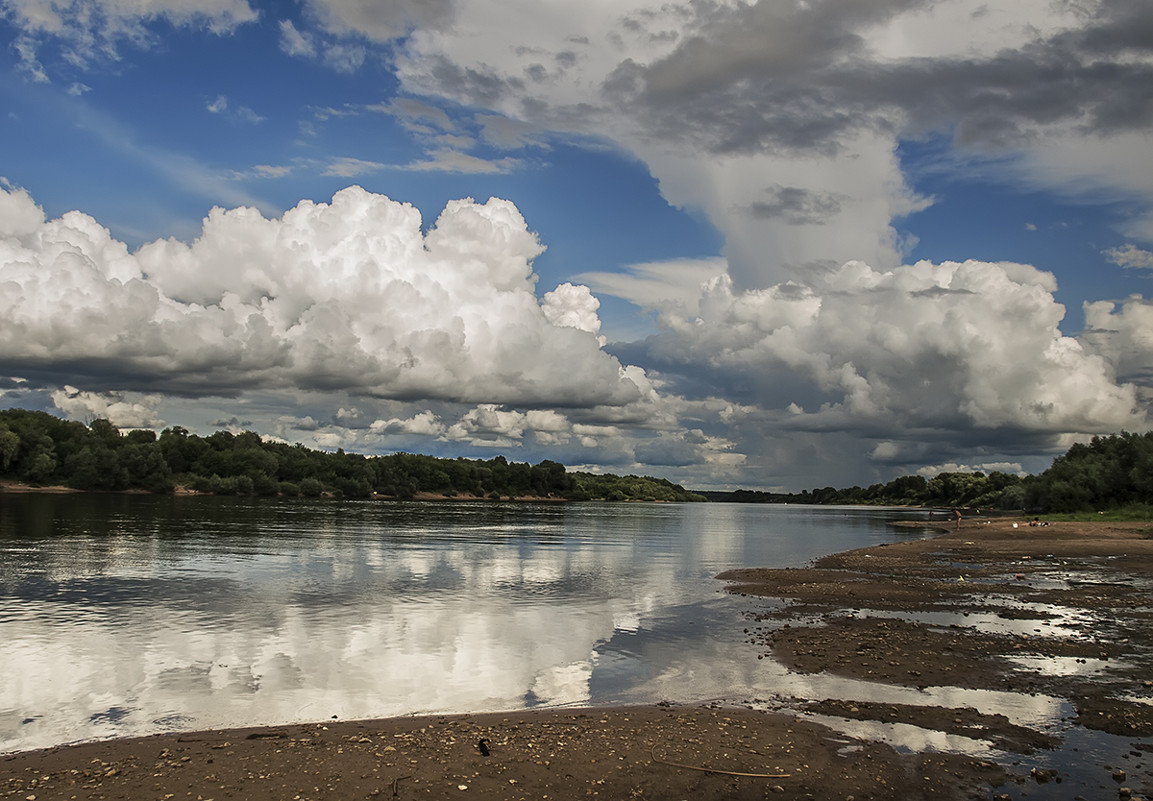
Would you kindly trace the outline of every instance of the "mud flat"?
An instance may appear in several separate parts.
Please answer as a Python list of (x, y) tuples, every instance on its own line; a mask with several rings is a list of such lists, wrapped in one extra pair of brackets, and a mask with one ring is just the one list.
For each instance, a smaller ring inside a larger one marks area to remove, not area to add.
[[(1067, 523), (1037, 526), (1001, 519), (984, 521), (977, 518), (937, 538), (908, 541), (831, 555), (803, 569), (746, 569), (721, 574), (733, 592), (775, 600), (768, 608), (750, 613), (749, 644), (800, 674), (826, 673), (879, 684), (941, 692), (940, 688), (959, 688), (1055, 699), (1069, 708), (1069, 716), (1042, 730), (1017, 724), (1009, 716), (960, 707), (876, 703), (863, 699), (816, 699), (800, 705), (802, 711), (843, 720), (904, 723), (987, 742), (1016, 773), (1020, 796), (1055, 798), (1153, 797), (1153, 538), (1153, 524)], [(1110, 743), (1115, 755), (1106, 763), (1078, 764), (1095, 757), (1068, 748), (1068, 741), (1085, 742), (1086, 732)], [(1062, 781), (1081, 784), (1080, 792), (1054, 786)], [(1011, 758), (1015, 755), (1043, 755), (1045, 759)]]
[(948, 754), (900, 754), (884, 744), (856, 741), (794, 716), (731, 707), (658, 705), (649, 707), (558, 710), (345, 722), (159, 736), (78, 745), (0, 757), (0, 798), (29, 799), (341, 799), (615, 799), (989, 798), (989, 787), (1005, 781), (1004, 772), (992, 763)]

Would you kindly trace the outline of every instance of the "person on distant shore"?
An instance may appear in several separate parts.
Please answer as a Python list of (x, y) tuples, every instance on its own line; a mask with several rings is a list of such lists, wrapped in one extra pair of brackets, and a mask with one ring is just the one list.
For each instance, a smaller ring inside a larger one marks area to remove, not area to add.
[(955, 528), (959, 530), (962, 518), (962, 512), (957, 508), (953, 508), (953, 514), (955, 522)]

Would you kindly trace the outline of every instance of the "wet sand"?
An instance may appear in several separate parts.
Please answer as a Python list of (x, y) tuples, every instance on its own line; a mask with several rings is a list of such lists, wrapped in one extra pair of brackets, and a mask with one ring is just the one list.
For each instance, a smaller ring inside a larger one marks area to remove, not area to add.
[[(795, 703), (792, 709), (760, 712), (750, 698), (719, 704), (547, 710), (316, 724), (151, 736), (0, 756), (0, 799), (290, 799), (761, 799), (972, 799), (1040, 797), (1062, 779), (1061, 771), (1037, 767), (1028, 757), (1059, 745), (1059, 735), (1028, 729), (989, 711), (827, 699)], [(1153, 794), (1153, 640), (1153, 525), (1065, 524), (1036, 528), (968, 520), (957, 533), (832, 555), (802, 569), (750, 569), (721, 574), (732, 590), (750, 598), (749, 658), (775, 658), (797, 673), (823, 672), (909, 687), (952, 686), (1051, 694), (1072, 700), (1078, 710), (1075, 724), (1132, 738), (1126, 765), (1101, 765), (1101, 779), (1082, 798), (1136, 798)], [(979, 740), (1020, 759), (993, 761), (953, 754), (901, 752), (883, 743), (855, 739), (806, 718), (812, 714), (840, 719), (906, 723)], [(955, 619), (1049, 622), (1025, 634), (923, 619), (945, 611)], [(1068, 661), (1085, 672), (1035, 670), (1021, 666)]]
[[(1124, 763), (1093, 766), (1100, 778), (1083, 798), (1153, 797), (1153, 562), (1153, 524), (1063, 523), (1032, 527), (1023, 520), (977, 518), (937, 538), (913, 540), (831, 555), (804, 569), (741, 569), (722, 574), (733, 592), (780, 600), (780, 605), (754, 614), (746, 631), (750, 645), (798, 673), (826, 673), (903, 687), (955, 687), (1049, 696), (1069, 701), (1076, 716), (1066, 724), (1130, 739)], [(850, 719), (905, 723), (987, 741), (1006, 753), (1027, 755), (1062, 746), (1060, 734), (1019, 727), (1002, 715), (977, 715), (976, 710), (823, 700), (802, 705), (805, 710)], [(1018, 759), (1017, 781), (1059, 780), (1062, 770), (1039, 772)], [(1077, 798), (1034, 788), (1033, 796)]]
[(1001, 781), (1001, 771), (993, 765), (939, 753), (901, 757), (885, 745), (855, 742), (792, 716), (732, 708), (655, 706), (642, 708), (587, 709), (399, 719), (213, 732), (96, 743), (11, 756), (0, 760), (0, 798), (45, 799), (364, 799), (614, 799), (913, 798), (988, 798), (989, 781)]

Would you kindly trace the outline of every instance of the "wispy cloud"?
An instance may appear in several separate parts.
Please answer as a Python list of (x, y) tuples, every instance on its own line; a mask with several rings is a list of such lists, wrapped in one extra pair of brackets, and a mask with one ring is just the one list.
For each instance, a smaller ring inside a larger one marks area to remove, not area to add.
[(345, 178), (354, 178), (359, 176), (376, 172), (386, 169), (388, 165), (372, 161), (349, 157), (343, 157), (330, 162), (323, 171), (323, 175), (335, 176)]
[(241, 181), (255, 179), (263, 180), (284, 178), (294, 173), (296, 168), (288, 165), (255, 165), (251, 168), (244, 171), (233, 171), (230, 175), (233, 180)]
[(1138, 269), (1153, 270), (1153, 252), (1139, 248), (1130, 242), (1125, 245), (1109, 249), (1102, 252), (1110, 262), (1127, 269)]
[(97, 108), (84, 98), (61, 96), (55, 100), (57, 111), (77, 127), (91, 134), (93, 141), (160, 177), (175, 191), (224, 205), (251, 205), (271, 213), (274, 207), (236, 185), (234, 173), (208, 166), (190, 154), (174, 151), (143, 139), (131, 126)]
[(221, 94), (206, 103), (206, 110), (210, 113), (216, 115), (224, 115), (236, 121), (248, 124), (257, 124), (264, 121), (264, 117), (258, 114), (248, 106), (231, 104), (225, 95)]
[(427, 160), (413, 162), (402, 168), (406, 170), (422, 172), (439, 172), (469, 174), (490, 174), (509, 173), (521, 168), (525, 162), (517, 158), (507, 157), (496, 159), (487, 159), (450, 149), (432, 151)]
[(38, 0), (5, 0), (0, 7), (7, 21), (21, 31), (16, 44), (23, 70), (35, 80), (47, 82), (51, 78), (40, 62), (39, 52), (49, 45), (60, 57), (59, 62), (81, 70), (118, 61), (122, 43), (137, 48), (151, 46), (158, 36), (151, 26), (160, 19), (175, 26), (202, 28), (220, 36), (258, 19), (258, 13), (244, 0), (213, 0), (203, 3), (195, 3), (188, 0), (151, 0), (145, 3), (116, 0), (89, 0), (83, 3), (61, 3)]

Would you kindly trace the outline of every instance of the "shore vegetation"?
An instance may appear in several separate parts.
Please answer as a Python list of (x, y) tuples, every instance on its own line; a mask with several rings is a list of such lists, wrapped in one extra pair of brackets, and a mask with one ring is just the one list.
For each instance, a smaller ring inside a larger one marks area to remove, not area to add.
[(1123, 432), (1115, 435), (1095, 436), (1087, 443), (1074, 444), (1066, 453), (1055, 458), (1050, 468), (1033, 476), (1002, 472), (943, 472), (930, 478), (920, 475), (907, 475), (866, 487), (855, 486), (841, 489), (829, 487), (790, 493), (738, 490), (731, 492), (702, 492), (709, 500), (760, 503), (778, 503), (944, 507), (1052, 514), (1081, 515), (1103, 513), (1113, 520), (1153, 520), (1153, 432), (1138, 434)]
[(249, 430), (237, 434), (224, 429), (203, 437), (175, 425), (158, 434), (147, 428), (122, 432), (104, 418), (84, 423), (64, 420), (43, 412), (11, 409), (0, 412), (0, 479), (33, 486), (59, 486), (88, 491), (142, 491), (168, 494), (180, 486), (194, 492), (233, 495), (365, 498), (380, 496), (403, 499), (422, 497), (473, 498), (541, 498), (571, 500), (700, 501), (704, 498), (664, 479), (568, 471), (564, 465), (548, 459), (536, 464), (511, 462), (501, 455), (487, 460), (453, 459), (406, 453), (375, 456), (317, 450), (264, 438)]
[(865, 487), (826, 487), (796, 492), (770, 492), (758, 490), (693, 491), (662, 478), (572, 471), (550, 459), (534, 464), (511, 462), (501, 455), (487, 460), (437, 457), (403, 452), (377, 456), (315, 450), (259, 436), (256, 432), (221, 430), (203, 437), (177, 425), (157, 433), (147, 429), (121, 431), (104, 418), (86, 424), (35, 411), (10, 409), (0, 412), (0, 480), (34, 486), (62, 486), (78, 490), (172, 492), (179, 487), (199, 493), (244, 495), (366, 498), (376, 496), (404, 499), (435, 497), (467, 499), (536, 498), (571, 500), (779, 503), (827, 505), (876, 505), (966, 509), (1070, 516), (1101, 515), (1110, 520), (1153, 520), (1153, 432), (1096, 436), (1086, 443), (1077, 443), (1036, 476), (1005, 472), (943, 472), (934, 476), (906, 475)]

